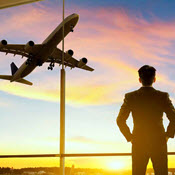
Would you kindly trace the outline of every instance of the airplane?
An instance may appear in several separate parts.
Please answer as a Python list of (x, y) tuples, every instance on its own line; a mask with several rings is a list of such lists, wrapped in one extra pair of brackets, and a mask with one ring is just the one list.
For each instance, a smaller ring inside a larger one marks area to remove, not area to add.
[(42, 0), (0, 0), (0, 9), (2, 9), (11, 7), (25, 4), (36, 2), (41, 1)]
[[(24, 77), (25, 77), (31, 73), (37, 66), (41, 66), (45, 63), (50, 63), (48, 69), (48, 70), (52, 70), (56, 63), (60, 65), (62, 64), (62, 59), (63, 51), (56, 47), (62, 41), (63, 37), (62, 38), (63, 32), (62, 33), (63, 25), (64, 23), (64, 37), (66, 37), (67, 36), (69, 32), (73, 32), (74, 28), (75, 27), (77, 23), (79, 18), (78, 14), (73, 14), (69, 16), (59, 25), (56, 28), (42, 43), (43, 44), (36, 44), (32, 41), (30, 41), (26, 44), (8, 44), (6, 40), (2, 40), (0, 43), (0, 52), (4, 52), (7, 54), (9, 53), (15, 55), (19, 55), (27, 58), (23, 64), (18, 68), (13, 61), (11, 64), (11, 75), (0, 75), (0, 79), (9, 80), (11, 81), (9, 82), (15, 82), (22, 83), (28, 85), (32, 85), (33, 83), (29, 81), (24, 79)], [(73, 56), (74, 52), (71, 50), (67, 50), (69, 51), (64, 52), (64, 65), (70, 67), (71, 69), (76, 67), (79, 68), (89, 71), (93, 71), (94, 69), (86, 65), (88, 61), (87, 58), (83, 58), (78, 61)]]

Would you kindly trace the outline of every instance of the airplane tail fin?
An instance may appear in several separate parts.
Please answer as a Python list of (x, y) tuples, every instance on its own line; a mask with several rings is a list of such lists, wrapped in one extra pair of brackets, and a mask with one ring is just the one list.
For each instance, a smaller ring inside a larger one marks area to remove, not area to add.
[[(33, 85), (33, 83), (24, 79), (19, 79), (21, 80), (14, 81), (16, 82), (28, 85)], [(7, 75), (0, 75), (0, 79), (9, 80), (11, 80), (13, 76)]]
[(13, 61), (10, 66), (11, 66), (11, 71), (12, 75), (14, 75), (18, 69), (18, 68)]
[[(13, 77), (13, 76), (16, 72), (18, 69), (18, 68), (13, 61), (10, 66), (11, 66), (11, 71), (12, 75), (0, 75), (0, 79), (9, 80), (11, 81)], [(33, 83), (24, 79), (20, 79), (15, 81), (16, 82), (28, 85), (33, 85)]]

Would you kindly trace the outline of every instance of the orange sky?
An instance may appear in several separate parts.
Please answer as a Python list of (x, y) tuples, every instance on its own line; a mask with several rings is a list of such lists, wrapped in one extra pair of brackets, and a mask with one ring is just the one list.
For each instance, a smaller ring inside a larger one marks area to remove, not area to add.
[[(144, 64), (149, 64), (155, 66), (157, 70), (157, 82), (154, 88), (169, 92), (171, 98), (174, 104), (175, 95), (174, 70), (175, 63), (174, 58), (175, 24), (172, 18), (174, 12), (171, 8), (170, 12), (164, 13), (161, 10), (167, 7), (160, 4), (160, 10), (155, 9), (151, 10), (149, 6), (144, 7), (140, 3), (137, 10), (128, 0), (125, 5), (121, 5), (118, 0), (100, 1), (82, 1), (76, 0), (66, 4), (66, 16), (76, 12), (81, 16), (73, 34), (72, 32), (65, 40), (65, 48), (74, 50), (76, 59), (79, 59), (85, 56), (89, 60), (88, 64), (96, 70), (93, 72), (88, 72), (76, 69), (71, 71), (66, 67), (66, 153), (124, 152), (131, 152), (131, 144), (126, 142), (116, 125), (115, 120), (120, 108), (125, 93), (140, 87), (137, 72), (138, 68)], [(0, 145), (1, 149), (1, 154), (38, 154), (59, 153), (59, 81), (60, 76), (58, 67), (52, 72), (47, 71), (48, 64), (36, 70), (26, 78), (31, 81), (35, 84), (31, 87), (20, 84), (0, 81), (0, 90), (1, 130), (0, 135), (1, 141)], [(0, 11), (1, 26), (0, 31), (0, 38), (7, 39), (8, 43), (27, 43), (30, 39), (40, 44), (61, 21), (61, 0), (57, 1), (53, 0), (46, 0), (43, 2), (6, 9)], [(70, 158), (66, 159), (66, 166), (71, 166), (92, 168), (119, 169), (131, 169), (131, 157), (113, 157), (103, 158)], [(1, 166), (8, 166), (17, 168), (35, 166), (59, 166), (59, 158), (38, 158), (36, 159), (1, 159)], [(4, 56), (1, 52), (0, 57), (0, 74), (9, 74), (10, 70), (9, 64), (14, 61), (19, 67), (24, 60), (17, 56), (15, 58), (11, 55)], [(169, 151), (175, 151), (175, 144), (173, 139), (170, 139), (168, 145)], [(169, 167), (174, 167), (175, 156), (169, 156)], [(130, 116), (128, 123), (132, 129), (132, 120)], [(167, 127), (168, 121), (164, 116), (164, 123)], [(168, 14), (169, 20), (165, 19)]]

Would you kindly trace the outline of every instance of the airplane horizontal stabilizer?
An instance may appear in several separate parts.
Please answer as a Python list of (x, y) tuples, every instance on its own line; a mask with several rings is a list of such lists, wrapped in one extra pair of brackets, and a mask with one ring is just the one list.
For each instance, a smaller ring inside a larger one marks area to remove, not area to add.
[(11, 80), (12, 76), (8, 75), (0, 75), (0, 79), (9, 80)]
[[(24, 79), (19, 79), (21, 80), (14, 81), (16, 82), (28, 85), (33, 85), (33, 83)], [(11, 80), (13, 76), (7, 75), (0, 75), (0, 79), (9, 80)]]
[(15, 81), (17, 82), (28, 85), (33, 85), (33, 83), (29, 81), (24, 79), (19, 79), (21, 80)]

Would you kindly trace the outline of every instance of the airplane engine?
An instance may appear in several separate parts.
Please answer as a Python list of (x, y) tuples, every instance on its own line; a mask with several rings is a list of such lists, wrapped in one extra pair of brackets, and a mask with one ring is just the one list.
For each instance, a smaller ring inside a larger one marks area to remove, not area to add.
[(0, 47), (3, 47), (7, 45), (7, 41), (6, 40), (2, 40), (0, 43)]
[(32, 53), (33, 46), (36, 44), (32, 41), (30, 41), (25, 45), (24, 50), (30, 53), (31, 51)]
[(73, 50), (68, 50), (67, 52), (66, 50), (65, 59), (67, 62), (73, 55), (74, 54)]
[(89, 61), (85, 58), (83, 58), (79, 61), (78, 66), (79, 68), (83, 68), (87, 63)]

